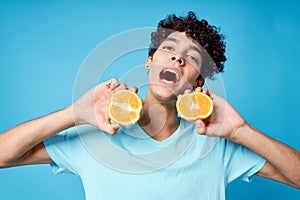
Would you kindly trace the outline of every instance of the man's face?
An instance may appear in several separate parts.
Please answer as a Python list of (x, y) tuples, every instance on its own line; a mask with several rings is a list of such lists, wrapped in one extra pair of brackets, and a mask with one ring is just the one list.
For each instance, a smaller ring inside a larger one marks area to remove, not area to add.
[(185, 32), (174, 32), (168, 36), (165, 41), (163, 41), (157, 50), (154, 54), (152, 58), (147, 58), (147, 64), (150, 68), (149, 71), (149, 75), (148, 79), (150, 92), (157, 98), (163, 100), (174, 100), (178, 95), (183, 93), (187, 89), (192, 89), (195, 84), (196, 84), (197, 80), (196, 80), (200, 73), (200, 67), (202, 63), (202, 55), (201, 57), (202, 50), (201, 46), (195, 42), (191, 39), (186, 37)]

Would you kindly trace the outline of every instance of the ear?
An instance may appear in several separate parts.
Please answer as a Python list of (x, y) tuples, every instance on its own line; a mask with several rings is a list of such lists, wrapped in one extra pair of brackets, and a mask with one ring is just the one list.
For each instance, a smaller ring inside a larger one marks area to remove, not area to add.
[(198, 79), (197, 78), (195, 85), (193, 87), (194, 91), (197, 87), (202, 87), (204, 85), (205, 81), (202, 77)]
[(148, 70), (150, 68), (150, 64), (152, 61), (152, 56), (149, 56), (146, 60), (146, 64), (145, 66)]

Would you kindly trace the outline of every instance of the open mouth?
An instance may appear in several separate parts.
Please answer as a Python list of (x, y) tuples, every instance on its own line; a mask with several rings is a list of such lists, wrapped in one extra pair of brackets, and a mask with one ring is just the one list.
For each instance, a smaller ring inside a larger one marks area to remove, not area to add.
[(165, 82), (169, 84), (176, 84), (179, 80), (179, 76), (178, 72), (174, 70), (169, 68), (166, 68), (162, 70), (159, 75), (160, 79)]

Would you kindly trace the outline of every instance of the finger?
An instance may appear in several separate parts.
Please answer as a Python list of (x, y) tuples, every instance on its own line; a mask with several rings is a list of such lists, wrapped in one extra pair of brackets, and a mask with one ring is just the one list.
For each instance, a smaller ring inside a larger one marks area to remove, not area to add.
[(214, 99), (216, 96), (217, 95), (210, 90), (206, 88), (206, 91), (205, 91), (207, 95), (211, 97), (211, 99)]
[(202, 135), (206, 134), (207, 130), (207, 129), (204, 122), (202, 120), (198, 120), (194, 123), (196, 123), (197, 133)]
[(184, 91), (184, 94), (188, 94), (192, 92), (190, 89), (188, 89)]
[(127, 89), (127, 85), (125, 83), (121, 83), (116, 89), (115, 91), (126, 90)]
[(112, 124), (108, 123), (104, 123), (100, 125), (99, 128), (104, 131), (112, 135), (116, 134), (118, 130), (121, 126), (120, 124), (116, 123)]
[(202, 87), (197, 87), (195, 90), (195, 92), (202, 92)]
[(111, 79), (105, 83), (106, 86), (113, 90), (114, 89), (119, 85), (118, 80), (115, 78), (113, 78)]
[(134, 92), (137, 93), (138, 92), (138, 88), (135, 86), (133, 86), (129, 88), (129, 90)]
[(111, 127), (114, 131), (115, 129), (117, 133), (118, 130), (121, 126), (121, 124), (117, 123), (112, 123), (114, 124), (110, 124)]
[(210, 97), (209, 92), (208, 88), (204, 88), (202, 92), (205, 94), (209, 95)]

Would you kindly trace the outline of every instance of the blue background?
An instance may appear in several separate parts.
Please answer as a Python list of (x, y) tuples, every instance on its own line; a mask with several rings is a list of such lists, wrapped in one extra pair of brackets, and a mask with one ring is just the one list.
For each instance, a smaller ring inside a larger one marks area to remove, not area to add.
[[(167, 1), (155, 0), (142, 2), (138, 1), (49, 1), (6, 1), (0, 0), (0, 84), (1, 88), (0, 119), (0, 133), (20, 123), (46, 114), (64, 107), (72, 103), (72, 91), (77, 72), (81, 64), (90, 51), (102, 41), (113, 35), (129, 29), (156, 26), (159, 20), (164, 18), (166, 14), (175, 13), (183, 16), (190, 10), (195, 11), (199, 17), (206, 18), (211, 24), (221, 27), (222, 33), (226, 35), (227, 51), (228, 59), (223, 77), (227, 98), (249, 123), (271, 136), (300, 150), (299, 106), (300, 98), (299, 72), (300, 42), (299, 14), (300, 3), (292, 0), (237, 1), (231, 0), (191, 0), (183, 1), (177, 0)], [(0, 170), (0, 199), (8, 199), (12, 200), (23, 199), (74, 199), (83, 199), (84, 195), (80, 179), (72, 175), (63, 175), (55, 176), (48, 165), (37, 165)], [(232, 200), (269, 199), (300, 199), (300, 191), (285, 185), (261, 178), (255, 177), (251, 184), (237, 181), (228, 186), (227, 197)], [(137, 59), (139, 64), (143, 63), (147, 55), (145, 50)]]

